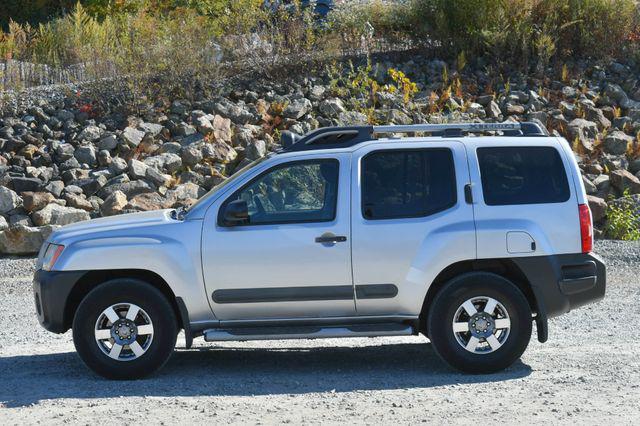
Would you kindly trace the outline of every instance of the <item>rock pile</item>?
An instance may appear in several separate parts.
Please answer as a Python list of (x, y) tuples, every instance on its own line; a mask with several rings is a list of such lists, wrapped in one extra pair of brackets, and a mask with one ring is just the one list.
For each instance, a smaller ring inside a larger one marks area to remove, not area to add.
[[(125, 116), (118, 113), (99, 114), (73, 96), (44, 96), (31, 94), (5, 106), (0, 115), (0, 253), (18, 254), (33, 253), (54, 229), (60, 226), (101, 216), (189, 205), (241, 167), (277, 148), (277, 128), (304, 133), (321, 126), (365, 124), (373, 120), (380, 123), (407, 124), (417, 122), (536, 120), (546, 125), (551, 132), (566, 137), (572, 145), (584, 174), (584, 182), (596, 223), (602, 225), (606, 219), (607, 202), (622, 196), (625, 191), (640, 195), (640, 151), (636, 137), (640, 129), (640, 87), (629, 67), (617, 63), (605, 68), (596, 66), (584, 71), (585, 79), (571, 82), (552, 82), (549, 86), (530, 78), (515, 81), (495, 94), (469, 93), (450, 96), (443, 105), (433, 108), (441, 100), (443, 62), (424, 59), (398, 64), (380, 63), (374, 77), (383, 84), (389, 67), (402, 69), (418, 85), (419, 93), (408, 103), (401, 94), (378, 91), (372, 110), (363, 111), (361, 98), (342, 98), (334, 92), (328, 76), (292, 78), (285, 83), (255, 81), (243, 88), (230, 89), (225, 95), (193, 102), (177, 100), (162, 106), (151, 106), (138, 116)], [(462, 77), (464, 86), (484, 87), (490, 78), (478, 71)]]

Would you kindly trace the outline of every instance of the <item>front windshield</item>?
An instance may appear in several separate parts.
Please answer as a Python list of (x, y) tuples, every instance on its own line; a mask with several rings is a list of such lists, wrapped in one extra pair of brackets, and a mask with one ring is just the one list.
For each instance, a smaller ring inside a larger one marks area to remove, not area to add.
[(272, 156), (274, 154), (270, 153), (263, 157), (256, 160), (238, 170), (234, 173), (231, 176), (212, 188), (209, 192), (202, 197), (195, 203), (191, 206), (184, 211), (188, 212), (208, 199), (216, 193), (231, 183), (244, 174), (244, 173), (260, 164)]

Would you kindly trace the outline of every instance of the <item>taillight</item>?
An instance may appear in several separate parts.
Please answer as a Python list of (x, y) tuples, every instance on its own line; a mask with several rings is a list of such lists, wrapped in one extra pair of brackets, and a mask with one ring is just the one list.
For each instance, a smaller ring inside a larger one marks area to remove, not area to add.
[(584, 204), (580, 204), (579, 207), (580, 232), (581, 236), (581, 245), (583, 253), (588, 253), (592, 251), (593, 247), (593, 228), (591, 218), (591, 214), (588, 205)]

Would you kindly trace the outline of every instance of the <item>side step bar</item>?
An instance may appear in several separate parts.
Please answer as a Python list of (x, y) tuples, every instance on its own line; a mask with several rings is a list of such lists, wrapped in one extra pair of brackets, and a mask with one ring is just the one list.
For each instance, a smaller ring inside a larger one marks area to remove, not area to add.
[(221, 329), (208, 329), (203, 332), (205, 341), (237, 341), (260, 340), (303, 339), (358, 337), (401, 336), (407, 336), (416, 334), (413, 327), (407, 324), (393, 323), (383, 324), (358, 324), (342, 326), (298, 326), (284, 327), (280, 326), (260, 327), (244, 327)]

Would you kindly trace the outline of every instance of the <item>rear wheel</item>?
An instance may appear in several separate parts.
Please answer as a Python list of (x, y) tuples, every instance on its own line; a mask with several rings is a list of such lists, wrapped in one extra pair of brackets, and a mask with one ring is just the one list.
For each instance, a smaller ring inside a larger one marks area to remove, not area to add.
[(525, 350), (530, 340), (532, 329), (532, 314), (526, 298), (518, 288), (508, 280), (496, 274), (479, 272), (466, 274), (453, 279), (442, 288), (433, 300), (427, 320), (429, 336), (435, 350), (442, 359), (454, 368), (471, 373), (490, 373), (506, 368), (519, 358)]
[(168, 300), (159, 290), (142, 281), (131, 279), (116, 279), (100, 285), (90, 292), (81, 302), (76, 312), (73, 323), (73, 338), (76, 349), (84, 363), (99, 375), (113, 379), (137, 379), (148, 375), (160, 369), (167, 361), (171, 355), (175, 346), (178, 329), (174, 312)]

